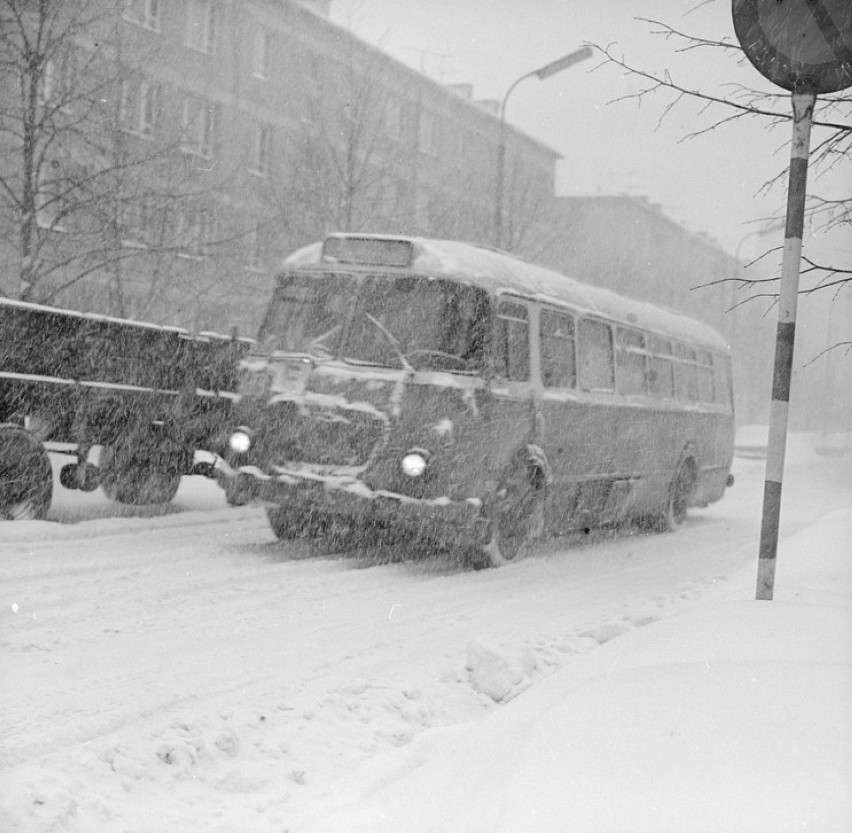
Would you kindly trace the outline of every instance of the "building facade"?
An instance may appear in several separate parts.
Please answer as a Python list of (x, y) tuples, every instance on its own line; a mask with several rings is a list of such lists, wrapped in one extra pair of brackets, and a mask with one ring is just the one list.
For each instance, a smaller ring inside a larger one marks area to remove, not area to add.
[[(18, 82), (3, 88), (31, 86), (30, 99), (1, 94), (5, 157), (0, 173), (22, 199), (3, 202), (2, 292), (8, 296), (189, 327), (254, 333), (282, 256), (330, 231), (385, 231), (489, 241), (492, 235), (500, 121), (493, 109), (476, 102), (469, 87), (445, 87), (396, 61), (330, 21), (327, 0), (121, 0), (74, 0), (50, 30), (51, 41), (39, 58), (20, 68)], [(506, 137), (506, 210), (517, 219), (507, 248), (530, 252), (552, 214), (556, 152), (511, 127)], [(34, 12), (26, 25), (37, 30), (46, 24)], [(0, 48), (14, 52), (13, 35), (5, 34)], [(21, 216), (34, 219), (25, 235), (20, 234)]]

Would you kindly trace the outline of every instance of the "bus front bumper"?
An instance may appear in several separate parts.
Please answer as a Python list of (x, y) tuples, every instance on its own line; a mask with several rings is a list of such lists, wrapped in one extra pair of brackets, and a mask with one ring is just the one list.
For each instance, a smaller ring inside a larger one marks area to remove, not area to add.
[(354, 523), (386, 526), (390, 529), (411, 531), (442, 546), (475, 546), (485, 542), (488, 531), (488, 522), (482, 510), (482, 501), (478, 498), (455, 500), (445, 497), (422, 499), (385, 490), (373, 490), (354, 476), (320, 475), (281, 469), (270, 475), (251, 465), (234, 469), (220, 461), (217, 471), (221, 486), (238, 497), (237, 503), (255, 502), (270, 508), (280, 507), (295, 513), (315, 514), (319, 512)]

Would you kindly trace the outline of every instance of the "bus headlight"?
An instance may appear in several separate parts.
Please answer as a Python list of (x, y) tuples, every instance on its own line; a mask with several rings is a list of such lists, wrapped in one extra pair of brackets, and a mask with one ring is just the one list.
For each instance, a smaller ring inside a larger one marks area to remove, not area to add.
[(418, 449), (409, 450), (403, 458), (401, 462), (401, 466), (403, 473), (412, 478), (416, 478), (422, 476), (427, 468), (429, 452), (424, 449)]
[(231, 450), (236, 453), (243, 454), (247, 452), (251, 446), (251, 436), (247, 429), (240, 427), (230, 435), (228, 443)]

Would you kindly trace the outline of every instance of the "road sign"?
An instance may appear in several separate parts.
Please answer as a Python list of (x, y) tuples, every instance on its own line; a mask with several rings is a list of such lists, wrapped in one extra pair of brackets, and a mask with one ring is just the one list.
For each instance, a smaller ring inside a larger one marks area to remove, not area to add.
[(852, 86), (852, 2), (848, 0), (732, 0), (733, 18), (735, 33), (748, 59), (763, 75), (778, 86), (791, 91), (806, 91), (818, 94), (834, 92)]

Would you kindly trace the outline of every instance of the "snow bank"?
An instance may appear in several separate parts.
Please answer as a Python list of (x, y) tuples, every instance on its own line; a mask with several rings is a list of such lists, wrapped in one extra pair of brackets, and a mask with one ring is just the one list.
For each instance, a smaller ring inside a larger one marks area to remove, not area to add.
[(310, 831), (408, 831), (489, 831), (669, 831), (849, 831), (852, 825), (852, 600), (852, 512), (836, 512), (784, 542), (779, 552), (775, 602), (753, 601), (755, 570), (748, 569), (690, 611), (608, 639), (600, 648), (583, 654), (507, 705), (439, 742), (432, 736), (404, 751), (397, 773), (389, 769), (362, 790), (361, 800), (347, 812), (319, 823)]

